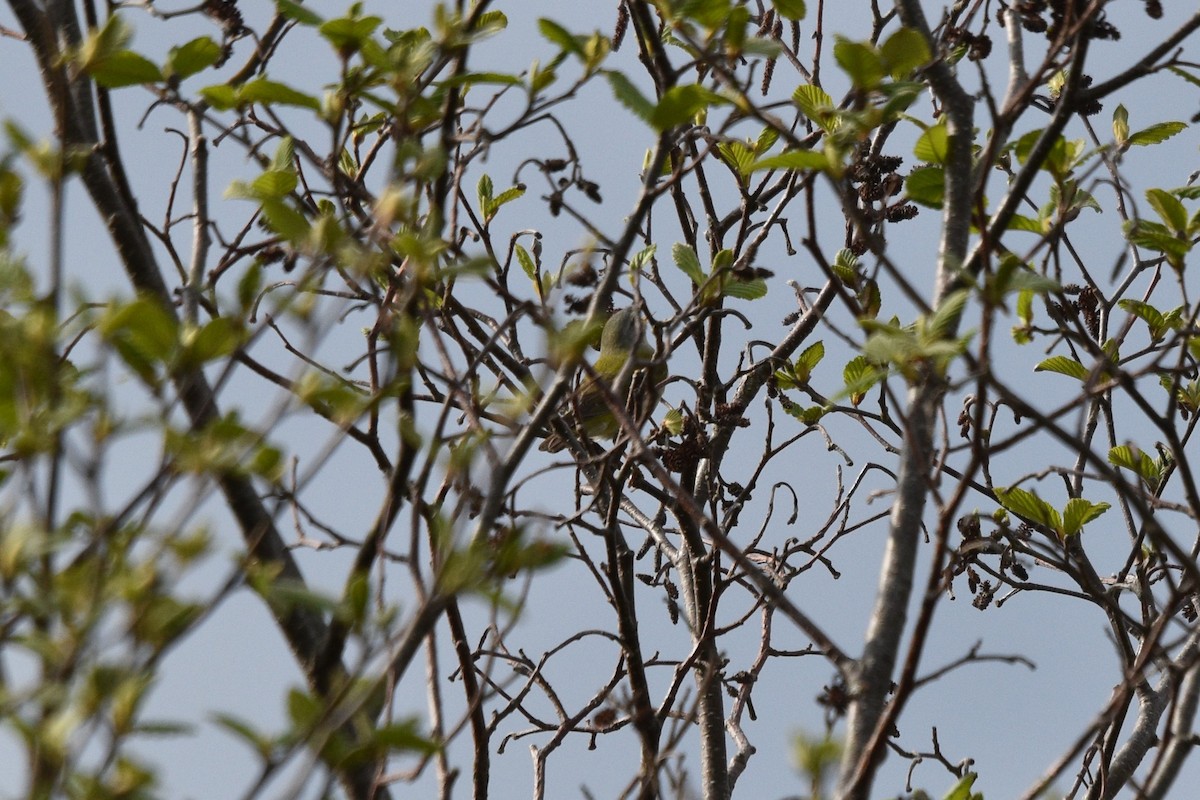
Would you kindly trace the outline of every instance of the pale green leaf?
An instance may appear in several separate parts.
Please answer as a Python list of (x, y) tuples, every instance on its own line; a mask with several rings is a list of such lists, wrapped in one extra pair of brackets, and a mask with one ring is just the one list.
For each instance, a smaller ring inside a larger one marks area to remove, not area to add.
[(822, 152), (807, 150), (792, 150), (756, 161), (749, 165), (748, 172), (753, 172), (771, 169), (796, 170), (822, 170), (828, 168), (828, 157)]
[(619, 102), (643, 121), (650, 123), (655, 111), (655, 105), (641, 93), (633, 83), (623, 73), (612, 71), (605, 71), (605, 75), (613, 91), (615, 97)]
[(805, 0), (772, 0), (772, 4), (780, 17), (789, 20), (803, 20), (806, 13), (806, 7)]
[(1035, 371), (1048, 371), (1068, 376), (1081, 381), (1086, 380), (1089, 374), (1089, 370), (1077, 361), (1061, 355), (1051, 357), (1044, 360), (1035, 367)]
[(180, 46), (171, 48), (169, 52), (166, 64), (169, 74), (181, 79), (191, 76), (213, 65), (220, 60), (222, 53), (221, 47), (211, 37), (203, 36), (192, 40)]
[(918, 68), (930, 61), (930, 51), (925, 38), (915, 29), (902, 27), (891, 35), (882, 45), (880, 49), (883, 61), (891, 76), (898, 79), (905, 77)]
[(1147, 146), (1159, 143), (1176, 135), (1189, 127), (1186, 123), (1175, 121), (1156, 124), (1130, 135), (1127, 143), (1131, 146)]
[(689, 277), (695, 286), (700, 286), (706, 281), (707, 277), (694, 250), (689, 246), (683, 243), (675, 243), (672, 248), (672, 258), (677, 267)]

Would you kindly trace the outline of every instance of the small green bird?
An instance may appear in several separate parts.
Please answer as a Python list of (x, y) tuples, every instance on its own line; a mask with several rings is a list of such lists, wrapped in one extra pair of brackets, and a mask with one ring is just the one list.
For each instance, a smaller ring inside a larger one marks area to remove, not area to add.
[[(613, 314), (605, 324), (601, 337), (600, 354), (592, 368), (595, 377), (589, 375), (572, 397), (566, 401), (564, 414), (577, 434), (591, 438), (615, 438), (622, 428), (605, 400), (602, 388), (596, 381), (603, 381), (616, 399), (631, 406), (631, 414), (637, 422), (648, 416), (657, 400), (659, 384), (665, 377), (665, 365), (658, 365), (642, 376), (644, 395), (632, 403), (627, 402), (635, 374), (647, 371), (643, 368), (623, 369), (631, 356), (645, 361), (654, 355), (644, 336), (639, 336), (639, 321), (634, 308), (626, 308)], [(556, 432), (551, 432), (540, 446), (541, 451), (558, 452), (566, 447), (567, 441)]]

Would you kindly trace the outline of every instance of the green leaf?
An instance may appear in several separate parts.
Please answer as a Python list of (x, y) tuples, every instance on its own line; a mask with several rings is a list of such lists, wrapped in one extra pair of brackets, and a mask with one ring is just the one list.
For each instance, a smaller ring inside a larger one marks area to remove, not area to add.
[(803, 114), (819, 126), (828, 130), (826, 125), (830, 116), (836, 112), (831, 96), (821, 88), (811, 84), (798, 86), (793, 93), (792, 98)]
[(481, 212), (486, 217), (488, 214), (488, 210), (493, 201), (493, 184), (492, 180), (488, 174), (484, 173), (480, 178), (477, 184), (477, 198)]
[(99, 331), (106, 340), (112, 343), (123, 361), (149, 386), (158, 386), (158, 370), (172, 359), (179, 341), (179, 324), (175, 317), (156, 302), (148, 298), (140, 298), (124, 305), (110, 305), (101, 316), (97, 325)]
[(255, 179), (251, 185), (253, 196), (259, 199), (281, 199), (294, 191), (298, 184), (297, 174), (289, 170), (269, 170)]
[(1079, 362), (1062, 355), (1050, 357), (1044, 360), (1035, 367), (1035, 371), (1048, 371), (1068, 376), (1083, 381), (1088, 378), (1090, 371)]
[(1062, 514), (1063, 523), (1061, 533), (1066, 536), (1076, 535), (1081, 531), (1084, 525), (1100, 516), (1110, 508), (1110, 504), (1103, 502), (1093, 503), (1082, 498), (1071, 498), (1067, 503)]
[(508, 18), (501, 10), (494, 10), (485, 12), (478, 17), (477, 24), (477, 30), (487, 29), (491, 31), (499, 31), (508, 28)]
[(306, 239), (312, 228), (310, 221), (302, 214), (289, 206), (281, 200), (264, 200), (261, 205), (263, 216), (270, 228), (290, 243), (296, 244)]
[(293, 137), (289, 136), (284, 136), (279, 139), (279, 144), (270, 162), (270, 169), (275, 170), (290, 170), (294, 168), (295, 146), (295, 141)]
[(1066, 221), (1071, 221), (1083, 208), (1089, 208), (1099, 213), (1103, 213), (1103, 209), (1090, 193), (1080, 188), (1075, 180), (1068, 179), (1061, 182), (1053, 183), (1050, 187), (1050, 201), (1054, 208), (1061, 212)]
[(926, 129), (914, 146), (914, 156), (920, 161), (932, 164), (944, 164), (948, 154), (948, 130), (943, 122)]
[(736, 299), (747, 300), (755, 300), (765, 296), (768, 292), (767, 283), (762, 279), (757, 278), (749, 280), (734, 279), (729, 281), (724, 285), (722, 294)]
[(1029, 491), (1019, 488), (1004, 489), (997, 487), (995, 491), (998, 500), (1005, 509), (1036, 524), (1057, 532), (1062, 528), (1061, 519), (1057, 511), (1035, 494)]
[(813, 370), (825, 356), (825, 349), (823, 341), (817, 341), (800, 353), (793, 366), (793, 371), (796, 379), (800, 384), (808, 381)]
[(836, 255), (831, 267), (836, 276), (845, 284), (849, 286), (857, 286), (860, 277), (858, 257), (849, 248), (842, 248)]
[(1129, 136), (1128, 112), (1123, 105), (1118, 105), (1113, 113), (1113, 121), (1112, 126), (1114, 138), (1114, 142), (1120, 147), (1126, 146)]
[(930, 61), (930, 51), (924, 37), (915, 29), (902, 27), (890, 36), (882, 45), (880, 49), (883, 61), (892, 77), (898, 79), (903, 78)]
[(537, 23), (539, 31), (543, 37), (559, 47), (564, 51), (583, 57), (584, 51), (579, 39), (557, 23), (547, 18), (540, 18)]
[(884, 61), (877, 49), (867, 43), (854, 41), (838, 36), (834, 46), (834, 56), (836, 61), (848, 75), (856, 88), (864, 90), (874, 89), (889, 74)]
[(1027, 323), (1031, 323), (1033, 318), (1032, 307), (1034, 292), (1031, 288), (1019, 291), (1017, 306), (1017, 312), (1018, 318)]
[(200, 430), (176, 431), (167, 429), (164, 444), (165, 451), (173, 458), (173, 468), (185, 472), (216, 475), (226, 474), (257, 475), (277, 481), (282, 465), (282, 453), (265, 443), (262, 435), (242, 424), (235, 412), (213, 421)]
[(276, 0), (276, 4), (277, 10), (281, 15), (294, 20), (302, 25), (311, 26), (316, 26), (321, 24), (323, 19), (308, 8), (290, 0)]
[[(1078, 140), (1069, 141), (1060, 135), (1054, 142), (1041, 168), (1049, 172), (1057, 178), (1061, 179), (1065, 177), (1083, 149), (1084, 145), (1082, 141)], [(1043, 134), (1043, 129), (1037, 129), (1026, 133), (1018, 139), (1014, 149), (1020, 163), (1024, 165)]]
[(848, 362), (843, 371), (843, 377), (845, 385), (844, 393), (849, 396), (852, 404), (856, 407), (861, 403), (869, 390), (883, 378), (884, 372), (877, 366), (869, 362), (866, 357), (860, 355)]
[(1120, 445), (1110, 449), (1108, 455), (1108, 461), (1115, 466), (1135, 472), (1148, 488), (1153, 489), (1157, 488), (1164, 466), (1146, 453), (1138, 448), (1127, 445)]
[(1133, 244), (1163, 253), (1173, 268), (1178, 269), (1183, 268), (1184, 261), (1192, 246), (1191, 242), (1174, 234), (1163, 225), (1142, 219), (1126, 223), (1125, 228), (1127, 239)]
[(811, 150), (792, 150), (759, 160), (749, 165), (748, 172), (753, 172), (771, 169), (796, 170), (825, 170), (828, 166), (828, 158), (824, 153)]
[(1152, 188), (1146, 191), (1146, 196), (1149, 203), (1173, 234), (1181, 234), (1186, 232), (1188, 228), (1188, 213), (1178, 198), (1168, 192), (1161, 189)]
[(746, 143), (738, 141), (718, 143), (717, 150), (723, 161), (733, 168), (740, 178), (750, 173), (754, 160), (754, 151)]
[(967, 301), (971, 295), (971, 289), (961, 289), (953, 292), (944, 298), (925, 324), (925, 333), (935, 339), (943, 339), (950, 335), (951, 327), (957, 324)]
[(1026, 292), (1041, 294), (1061, 289), (1059, 283), (1030, 269), (1016, 257), (1010, 256), (1003, 259), (993, 278), (988, 282), (986, 294), (989, 301), (995, 303), (1002, 303), (1005, 297), (1013, 293)]
[(616, 99), (639, 118), (645, 122), (650, 123), (655, 111), (655, 105), (643, 95), (636, 87), (624, 74), (614, 71), (606, 71), (605, 76), (608, 80)]
[(250, 722), (228, 714), (216, 713), (210, 717), (212, 722), (249, 744), (264, 761), (273, 757), (276, 746), (275, 740), (270, 736), (255, 729)]
[(656, 254), (657, 244), (651, 244), (634, 255), (630, 260), (630, 271), (635, 273), (641, 271), (646, 265), (650, 263)]
[(1182, 325), (1182, 310), (1178, 307), (1165, 315), (1155, 307), (1146, 302), (1134, 299), (1123, 299), (1117, 304), (1124, 310), (1146, 322), (1153, 342), (1161, 341), (1169, 330), (1178, 330)]
[(909, 174), (905, 181), (905, 188), (908, 199), (918, 204), (931, 208), (940, 209), (943, 204), (945, 186), (944, 169), (940, 166), (924, 166), (914, 168)]
[(518, 244), (514, 247), (518, 262), (526, 276), (532, 281), (536, 281), (537, 269), (534, 259), (522, 245)]
[(650, 118), (650, 123), (657, 131), (662, 132), (681, 124), (690, 123), (698, 113), (713, 104), (727, 102), (721, 96), (699, 84), (688, 84), (672, 87), (665, 92), (652, 112)]
[(822, 406), (803, 407), (793, 403), (784, 406), (788, 414), (798, 419), (807, 425), (815, 425), (830, 410)]
[(977, 794), (973, 795), (970, 790), (978, 774), (969, 772), (961, 778), (949, 792), (944, 796), (943, 800), (977, 800), (982, 800), (982, 796)]
[(293, 689), (288, 692), (286, 707), (293, 728), (303, 731), (318, 729), (324, 710), (323, 704), (319, 702), (311, 695), (300, 689)]
[(764, 127), (755, 141), (752, 150), (756, 156), (760, 156), (771, 148), (778, 139), (778, 131), (771, 127)]
[(1035, 233), (1040, 235), (1046, 233), (1049, 220), (1034, 219), (1020, 214), (1013, 214), (1009, 221), (1006, 229), (1012, 231), (1022, 231)]
[(319, 110), (320, 106), (319, 101), (315, 98), (281, 83), (262, 78), (258, 78), (243, 85), (238, 92), (238, 99), (240, 104), (261, 104), (268, 105), (275, 104), (308, 108), (314, 111)]
[(241, 325), (231, 317), (216, 317), (198, 328), (188, 331), (183, 338), (183, 349), (180, 362), (186, 367), (194, 368), (231, 355), (245, 342), (245, 333)]
[(222, 54), (221, 47), (211, 37), (203, 36), (194, 39), (181, 46), (171, 48), (166, 62), (167, 74), (183, 79), (195, 74), (215, 64), (220, 58)]
[(697, 255), (691, 247), (683, 243), (675, 243), (672, 248), (672, 258), (677, 267), (687, 275), (697, 287), (705, 283), (707, 276), (701, 266)]
[(538, 61), (534, 60), (528, 72), (529, 90), (531, 96), (536, 96), (552, 84), (556, 79), (555, 62), (552, 62), (550, 67), (542, 69)]
[(456, 75), (444, 81), (439, 82), (439, 85), (444, 87), (482, 85), (488, 84), (514, 86), (523, 85), (523, 79), (517, 75), (494, 72), (471, 72)]
[(1128, 140), (1129, 146), (1147, 146), (1159, 143), (1176, 135), (1188, 127), (1186, 123), (1176, 121), (1170, 122), (1158, 123), (1131, 135)]
[(130, 50), (122, 50), (92, 64), (89, 72), (96, 82), (108, 88), (114, 88), (158, 82), (164, 79), (157, 65), (145, 57)]
[(237, 91), (234, 87), (223, 84), (216, 84), (199, 90), (199, 95), (214, 109), (218, 111), (226, 111), (236, 108), (239, 102)]
[(319, 32), (333, 47), (342, 52), (356, 52), (363, 47), (383, 20), (377, 16), (347, 16), (330, 20), (320, 25)]
[(523, 196), (526, 190), (525, 185), (518, 185), (502, 191), (500, 195), (495, 198), (492, 204), (492, 216), (504, 205)]
[(883, 84), (877, 88), (876, 92), (883, 97), (885, 101), (879, 108), (884, 122), (892, 122), (899, 118), (917, 99), (927, 88), (925, 84), (918, 81), (896, 81)]
[(437, 743), (420, 735), (418, 724), (414, 719), (377, 727), (369, 734), (373, 743), (390, 752), (416, 753), (429, 756), (441, 749)]
[(794, 21), (803, 20), (806, 14), (806, 9), (805, 0), (772, 0), (772, 4), (779, 16), (785, 19)]

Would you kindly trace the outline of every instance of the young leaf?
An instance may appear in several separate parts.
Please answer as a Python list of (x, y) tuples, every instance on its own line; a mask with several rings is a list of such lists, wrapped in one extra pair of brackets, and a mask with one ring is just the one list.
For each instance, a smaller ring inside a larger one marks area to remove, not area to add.
[(769, 290), (764, 279), (756, 278), (749, 280), (733, 279), (725, 283), (723, 287), (723, 295), (737, 299), (746, 300), (755, 300), (765, 296)]
[(944, 164), (948, 154), (948, 129), (943, 122), (926, 129), (914, 146), (914, 156), (920, 161), (932, 164)]
[(317, 111), (320, 107), (318, 100), (313, 97), (281, 83), (271, 81), (265, 78), (259, 78), (244, 84), (238, 92), (238, 99), (241, 104), (262, 104), (266, 105), (275, 104), (302, 107)]
[(725, 103), (725, 99), (711, 90), (698, 84), (688, 84), (672, 87), (666, 91), (651, 113), (649, 121), (657, 131), (662, 132), (684, 123), (690, 122), (695, 115), (715, 103)]
[(797, 357), (793, 369), (796, 378), (801, 384), (808, 381), (813, 370), (825, 356), (825, 350), (823, 341), (818, 341), (808, 347)]
[(935, 339), (942, 339), (949, 335), (952, 324), (957, 322), (961, 316), (964, 307), (971, 294), (970, 289), (962, 289), (954, 292), (944, 298), (935, 311), (928, 319), (925, 328), (926, 334)]
[(837, 62), (849, 76), (857, 89), (874, 90), (888, 73), (885, 63), (878, 50), (868, 43), (853, 41), (838, 36), (834, 46), (834, 56)]
[(1153, 489), (1157, 487), (1162, 471), (1162, 467), (1156, 460), (1140, 449), (1129, 445), (1120, 445), (1110, 449), (1108, 455), (1108, 461), (1115, 466), (1133, 471), (1145, 484), (1149, 488)]
[(290, 18), (303, 25), (308, 26), (316, 26), (321, 24), (323, 20), (320, 16), (313, 12), (308, 8), (292, 0), (276, 0), (277, 11), (283, 16)]
[(1100, 516), (1110, 508), (1110, 504), (1103, 502), (1094, 503), (1082, 498), (1072, 498), (1067, 503), (1062, 514), (1062, 528), (1061, 533), (1065, 536), (1070, 536), (1078, 534), (1085, 524)]
[(740, 182), (744, 183), (743, 178), (750, 173), (754, 162), (754, 152), (746, 143), (738, 141), (720, 143), (717, 147), (720, 156), (738, 175)]
[(1042, 361), (1035, 367), (1035, 371), (1046, 371), (1053, 372), (1071, 377), (1081, 381), (1086, 380), (1090, 371), (1080, 363), (1065, 356), (1053, 356)]
[(655, 105), (642, 94), (624, 74), (614, 71), (608, 71), (604, 73), (613, 91), (615, 98), (624, 106), (645, 122), (650, 123), (655, 111)]
[(940, 209), (943, 204), (945, 185), (944, 169), (940, 166), (923, 166), (912, 169), (905, 181), (906, 199), (929, 208)]
[(1131, 135), (1128, 140), (1129, 146), (1147, 146), (1159, 143), (1176, 135), (1188, 127), (1186, 123), (1176, 121), (1170, 122), (1158, 123)]
[(951, 790), (944, 796), (943, 800), (982, 800), (982, 794), (971, 793), (971, 788), (977, 777), (977, 773), (969, 772), (961, 778)]
[(526, 276), (531, 280), (536, 280), (536, 274), (537, 272), (536, 265), (532, 257), (522, 245), (518, 244), (514, 248), (518, 262)]
[(1188, 227), (1188, 213), (1177, 197), (1170, 193), (1161, 189), (1152, 188), (1146, 191), (1146, 196), (1149, 203), (1173, 234), (1181, 234), (1186, 232)]
[(806, 9), (805, 0), (772, 0), (772, 4), (777, 12), (782, 18), (793, 21), (803, 20), (806, 13)]
[(800, 85), (793, 93), (793, 100), (805, 116), (824, 129), (827, 119), (835, 110), (831, 96), (817, 85)]
[(1113, 113), (1113, 121), (1112, 125), (1114, 141), (1119, 147), (1124, 148), (1127, 144), (1129, 137), (1128, 113), (1126, 109), (1123, 105), (1118, 105)]
[(130, 50), (121, 50), (93, 63), (88, 70), (97, 83), (108, 88), (116, 88), (158, 82), (164, 79), (157, 65), (145, 57)]
[(829, 164), (827, 156), (822, 152), (810, 150), (792, 150), (756, 161), (749, 165), (747, 172), (753, 172), (770, 169), (799, 170), (822, 170), (827, 168)]
[(485, 220), (489, 220), (492, 212), (494, 203), (493, 198), (493, 193), (494, 189), (492, 180), (488, 174), (484, 173), (480, 178), (477, 184), (477, 198), (480, 210)]
[(181, 46), (170, 48), (166, 64), (168, 74), (180, 79), (184, 79), (201, 71), (215, 64), (221, 57), (221, 48), (211, 37), (203, 36), (194, 39)]
[(896, 79), (904, 78), (930, 60), (930, 51), (924, 37), (915, 29), (903, 27), (894, 33), (882, 44), (880, 51), (884, 62), (891, 76)]
[(318, 31), (336, 49), (343, 54), (357, 52), (365, 46), (375, 30), (383, 21), (381, 17), (375, 16), (360, 17), (351, 15), (330, 20), (320, 25)]
[(701, 266), (697, 255), (691, 247), (682, 243), (675, 243), (672, 248), (672, 255), (675, 265), (690, 278), (695, 286), (700, 286), (708, 279)]
[(538, 19), (538, 28), (542, 36), (565, 51), (582, 57), (584, 55), (582, 46), (577, 37), (555, 22), (547, 18)]
[(1061, 519), (1057, 511), (1046, 502), (1032, 492), (1016, 487), (1005, 489), (997, 487), (995, 491), (997, 498), (1002, 506), (1010, 512), (1051, 530), (1058, 531), (1062, 528)]
[(860, 404), (871, 387), (880, 381), (884, 375), (883, 370), (868, 361), (866, 357), (860, 355), (848, 362), (843, 371), (843, 377), (845, 384), (845, 392), (850, 398), (852, 404), (856, 407)]

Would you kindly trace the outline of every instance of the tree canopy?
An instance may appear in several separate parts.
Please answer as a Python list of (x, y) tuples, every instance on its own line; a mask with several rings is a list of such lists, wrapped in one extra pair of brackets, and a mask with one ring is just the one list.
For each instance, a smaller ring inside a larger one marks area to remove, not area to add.
[[(0, 47), (16, 71), (0, 155), (0, 745), (24, 767), (3, 790), (31, 798), (171, 797), (198, 770), (226, 796), (559, 796), (704, 797), (1165, 797), (1187, 785), (1200, 689), (1200, 491), (1189, 461), (1200, 404), (1200, 308), (1191, 274), (1200, 223), (1192, 118), (1200, 101), (1199, 13), (1153, 1), (990, 1), (618, 0), (580, 5), (471, 1), (387, 4), (8, 2)], [(196, 743), (235, 743), (246, 771), (213, 769)]]

